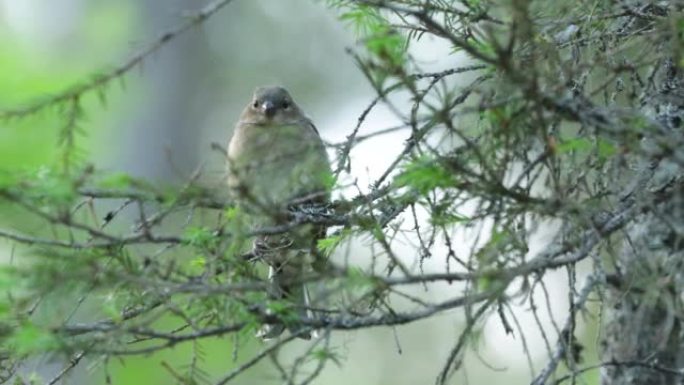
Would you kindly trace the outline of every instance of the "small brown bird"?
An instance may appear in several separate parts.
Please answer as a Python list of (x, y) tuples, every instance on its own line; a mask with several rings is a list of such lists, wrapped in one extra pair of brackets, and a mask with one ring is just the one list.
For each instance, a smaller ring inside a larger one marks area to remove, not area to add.
[[(228, 184), (233, 197), (247, 213), (256, 227), (284, 225), (289, 222), (288, 209), (307, 204), (322, 204), (328, 201), (332, 172), (325, 148), (316, 128), (297, 105), (284, 87), (273, 86), (257, 88), (250, 103), (244, 108), (228, 146)], [(308, 293), (302, 282), (302, 277), (310, 268), (313, 261), (316, 257), (315, 246), (318, 239), (325, 236), (325, 227), (307, 225), (291, 229), (284, 234), (258, 236), (255, 240), (253, 254), (269, 265), (269, 296), (273, 299), (285, 299), (293, 306), (299, 316), (311, 316)], [(265, 325), (257, 335), (265, 339), (278, 337), (285, 329), (282, 323)], [(297, 332), (301, 328), (290, 326), (291, 332)], [(302, 338), (310, 338), (309, 334), (302, 334)]]

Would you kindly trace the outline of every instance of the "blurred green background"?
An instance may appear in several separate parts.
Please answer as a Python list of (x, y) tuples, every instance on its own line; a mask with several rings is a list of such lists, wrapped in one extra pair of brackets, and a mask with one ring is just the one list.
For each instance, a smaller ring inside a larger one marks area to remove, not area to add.
[[(326, 141), (340, 141), (351, 132), (361, 112), (375, 95), (345, 48), (355, 44), (353, 35), (322, 0), (236, 0), (200, 27), (191, 30), (146, 60), (142, 66), (108, 88), (105, 106), (94, 94), (85, 99), (86, 115), (80, 146), (87, 149), (89, 160), (102, 170), (127, 173), (165, 183), (180, 183), (201, 165), (206, 183), (221, 186), (223, 175), (222, 158), (209, 148), (212, 142), (225, 143), (239, 114), (257, 85), (284, 84), (316, 123)], [(55, 92), (123, 62), (165, 30), (182, 22), (188, 11), (199, 9), (204, 3), (193, 0), (0, 0), (0, 109), (12, 109)], [(432, 384), (462, 329), (461, 316), (453, 312), (407, 326), (336, 333), (333, 343), (343, 366), (329, 365), (315, 384)], [(537, 371), (544, 365), (548, 352), (531, 313), (523, 307), (516, 310), (527, 335), (506, 336), (497, 317), (491, 317), (474, 347), (480, 353), (468, 355), (465, 369), (451, 379), (456, 383), (522, 383), (531, 375), (521, 342), (525, 337)], [(177, 382), (165, 365), (182, 373), (190, 363), (191, 352), (201, 352), (208, 378), (216, 380), (259, 350), (262, 343), (255, 340), (239, 349), (237, 362), (233, 362), (232, 338), (226, 337), (194, 344), (183, 344), (158, 354), (109, 361), (109, 374), (114, 384), (164, 385)], [(62, 122), (58, 112), (52, 109), (26, 119), (0, 122), (0, 164), (7, 169), (31, 169), (55, 162), (57, 133)], [(367, 142), (355, 151), (355, 172), (361, 180), (372, 179), (372, 174), (392, 159), (403, 139), (400, 135)], [(412, 48), (428, 68), (443, 68), (461, 62), (443, 42), (426, 39)], [(565, 274), (547, 274), (553, 318), (560, 324), (566, 316), (567, 302)], [(100, 361), (91, 361), (66, 378), (68, 384), (105, 384), (106, 378)], [(33, 360), (23, 371), (48, 379), (60, 370), (64, 361), (50, 357)], [(244, 384), (278, 381), (277, 373), (266, 360), (234, 382)], [(366, 126), (376, 130), (393, 124), (389, 113), (381, 108), (370, 116)], [(452, 297), (461, 289), (457, 286), (439, 285), (423, 295), (434, 299)], [(25, 227), (8, 206), (0, 210), (0, 225), (12, 228)], [(12, 244), (0, 241), (0, 255), (8, 260)], [(306, 349), (296, 342), (282, 353), (293, 355)], [(585, 327), (589, 351), (596, 331)], [(361, 263), (368, 252), (359, 247), (354, 259)], [(443, 261), (436, 261), (425, 270), (441, 270)], [(413, 252), (409, 244), (402, 254), (409, 260)], [(543, 325), (551, 332), (553, 325), (546, 318)]]

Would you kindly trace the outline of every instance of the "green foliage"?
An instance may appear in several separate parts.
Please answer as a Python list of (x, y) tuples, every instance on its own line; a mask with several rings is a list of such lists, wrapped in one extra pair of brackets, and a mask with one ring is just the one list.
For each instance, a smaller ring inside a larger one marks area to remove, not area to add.
[(395, 177), (394, 182), (398, 187), (409, 187), (423, 195), (438, 188), (448, 188), (456, 186), (456, 179), (454, 174), (446, 168), (436, 159), (427, 156), (415, 159), (411, 162), (404, 165), (400, 173)]
[(607, 140), (600, 137), (593, 138), (579, 137), (563, 141), (555, 146), (555, 152), (560, 155), (572, 153), (584, 156), (588, 156), (595, 154), (599, 161), (602, 162), (616, 154), (617, 150), (614, 144)]
[(122, 315), (123, 311), (126, 307), (131, 305), (130, 299), (120, 293), (116, 295), (113, 291), (109, 293), (101, 296), (100, 306), (99, 311), (105, 316), (113, 323), (121, 323), (124, 319)]
[[(248, 217), (242, 208), (238, 206), (232, 206), (225, 209), (223, 213), (225, 221), (224, 232), (230, 234), (230, 241), (227, 249), (224, 254), (225, 257), (232, 260), (234, 257), (239, 256), (248, 248), (251, 241), (247, 234), (250, 229), (249, 224)], [(243, 273), (246, 266), (239, 261), (235, 267), (237, 273)]]
[(113, 189), (124, 190), (142, 185), (141, 181), (135, 178), (128, 174), (124, 173), (112, 173), (104, 176), (98, 180), (97, 185), (98, 187), (108, 189)]
[(477, 288), (481, 291), (486, 291), (491, 289), (496, 283), (496, 278), (494, 277), (490, 274), (483, 274), (482, 276), (478, 278), (477, 283)]
[(378, 282), (374, 278), (370, 276), (360, 268), (352, 267), (347, 270), (347, 274), (345, 283), (348, 288), (364, 292), (370, 290), (374, 289), (378, 286)]
[(347, 22), (357, 36), (363, 36), (368, 35), (377, 30), (387, 22), (385, 20), (381, 15), (378, 9), (362, 4), (350, 4), (343, 1), (339, 1), (337, 6), (346, 8), (340, 16), (340, 19)]
[(207, 264), (207, 260), (206, 257), (202, 256), (196, 256), (196, 257), (192, 259), (189, 263), (192, 268), (195, 268), (201, 270), (199, 271), (203, 271)]
[(387, 26), (381, 26), (371, 32), (365, 40), (366, 48), (377, 57), (388, 64), (391, 68), (402, 67), (406, 60), (407, 40), (397, 32), (391, 29)]
[(575, 138), (573, 139), (567, 140), (559, 144), (556, 148), (557, 152), (562, 153), (566, 153), (574, 151), (583, 151), (587, 152), (594, 146), (589, 139), (585, 138)]
[(375, 57), (387, 65), (391, 72), (404, 66), (407, 59), (408, 39), (400, 34), (382, 14), (376, 7), (351, 2), (349, 3), (341, 1), (336, 5), (343, 9), (340, 18), (350, 26), (357, 36), (363, 43), (366, 49)]
[(23, 190), (23, 195), (28, 199), (40, 203), (40, 205), (46, 208), (57, 207), (65, 207), (73, 204), (77, 197), (76, 188), (74, 181), (63, 177), (53, 169), (45, 167), (41, 167), (36, 173), (29, 176), (29, 179), (24, 182), (31, 188)]
[[(492, 42), (487, 41), (483, 40), (473, 40), (472, 45), (477, 52), (484, 57), (491, 58), (496, 58), (496, 50)], [(457, 46), (454, 50), (459, 51), (462, 49), (459, 49)]]
[(467, 223), (470, 219), (470, 218), (457, 212), (443, 208), (441, 209), (436, 209), (431, 213), (430, 222), (433, 226), (447, 226), (455, 224), (463, 223)]
[(202, 248), (208, 248), (215, 247), (218, 240), (216, 235), (212, 229), (203, 227), (188, 227), (185, 231), (184, 238), (186, 243), (189, 245)]
[(602, 139), (598, 137), (597, 144), (597, 153), (600, 158), (605, 159), (610, 157), (616, 154), (617, 150), (614, 144), (607, 140)]
[(341, 242), (343, 238), (341, 235), (335, 235), (317, 240), (317, 246), (318, 250), (322, 252), (325, 256), (331, 255), (333, 251), (334, 251)]
[(319, 180), (321, 181), (323, 186), (329, 191), (332, 191), (337, 184), (337, 179), (334, 174), (329, 172), (326, 172), (319, 176)]
[(37, 353), (50, 351), (55, 349), (60, 345), (59, 341), (54, 334), (30, 322), (26, 321), (15, 328), (12, 333), (2, 344), (3, 348), (8, 349), (18, 356), (24, 356)]
[(330, 360), (336, 364), (340, 369), (342, 366), (342, 360), (343, 358), (341, 354), (335, 350), (330, 348), (321, 348), (311, 351), (311, 357), (318, 361), (325, 361)]

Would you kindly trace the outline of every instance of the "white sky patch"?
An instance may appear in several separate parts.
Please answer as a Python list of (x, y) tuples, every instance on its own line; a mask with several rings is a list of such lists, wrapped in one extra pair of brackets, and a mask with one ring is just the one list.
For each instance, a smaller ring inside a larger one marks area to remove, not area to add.
[[(353, 147), (350, 154), (351, 160), (351, 175), (343, 177), (343, 183), (355, 180), (362, 192), (370, 192), (370, 184), (374, 182), (382, 175), (401, 152), (405, 145), (405, 140), (410, 136), (410, 129), (382, 135), (364, 141)], [(368, 98), (360, 98), (338, 110), (336, 114), (321, 124), (322, 129), (321, 136), (330, 143), (340, 143), (346, 140), (347, 136), (351, 134), (357, 123), (357, 119), (368, 106), (373, 97), (371, 94)], [(380, 103), (368, 114), (357, 134), (357, 138), (391, 127), (400, 125), (401, 121), (386, 107)], [(356, 187), (350, 186), (342, 190), (343, 195), (350, 197), (357, 195), (358, 191)], [(337, 166), (337, 154), (330, 153), (333, 169)]]

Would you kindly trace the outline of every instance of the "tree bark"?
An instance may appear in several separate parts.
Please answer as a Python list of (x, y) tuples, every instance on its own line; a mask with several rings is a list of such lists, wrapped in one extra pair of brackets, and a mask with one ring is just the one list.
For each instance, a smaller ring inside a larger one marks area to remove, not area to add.
[[(652, 174), (648, 183), (641, 192), (662, 191), (649, 212), (641, 215), (630, 228), (626, 229), (622, 249), (616, 257), (616, 272), (608, 278), (601, 358), (604, 365), (601, 375), (603, 385), (648, 384), (652, 385), (681, 384), (684, 380), (680, 369), (684, 364), (684, 328), (682, 324), (682, 291), (684, 284), (684, 191), (674, 183), (682, 174), (684, 150), (676, 147), (666, 156), (657, 155), (640, 159), (640, 172), (648, 172)], [(681, 69), (672, 60), (668, 60), (657, 69), (654, 91), (642, 98), (644, 112), (655, 119), (665, 132), (656, 133), (673, 139), (670, 143), (682, 143), (682, 120), (684, 113), (684, 92), (681, 87), (682, 81)], [(643, 148), (656, 154), (663, 154), (663, 142), (657, 143), (652, 138), (646, 137), (641, 139)], [(646, 199), (642, 194), (636, 193), (634, 199)]]

